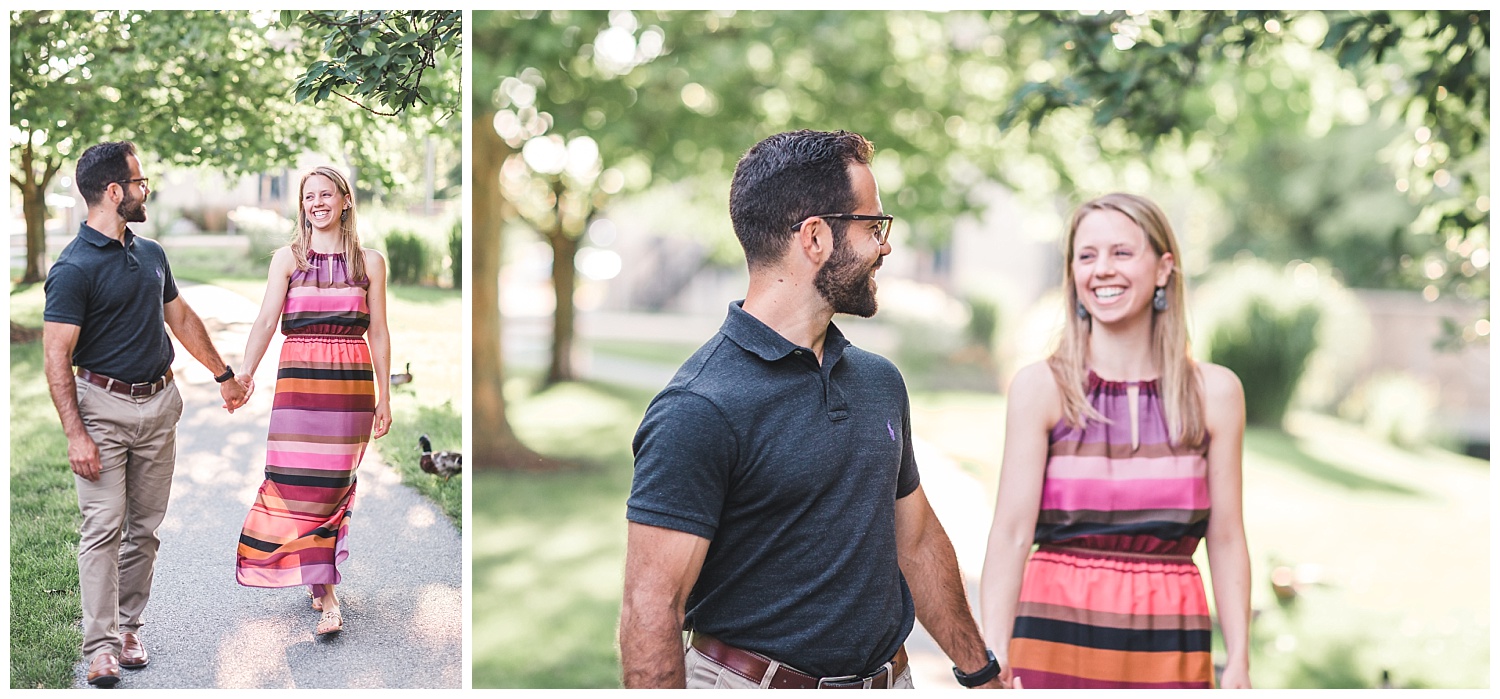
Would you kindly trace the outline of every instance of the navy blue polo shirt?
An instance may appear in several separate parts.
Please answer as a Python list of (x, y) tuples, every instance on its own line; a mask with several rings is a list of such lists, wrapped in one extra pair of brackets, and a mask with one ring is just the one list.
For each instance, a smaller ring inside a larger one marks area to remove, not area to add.
[(132, 384), (153, 381), (165, 374), (175, 356), (164, 322), (164, 305), (179, 296), (164, 250), (157, 242), (137, 236), (127, 229), (119, 242), (84, 224), (51, 266), (45, 281), (44, 320), (80, 326), (80, 334), (72, 356), (73, 365)]
[(835, 325), (829, 324), (821, 366), (810, 349), (798, 347), (743, 310), (737, 300), (719, 332), (689, 359), (650, 404), (634, 439), (635, 473), (626, 513), (630, 521), (682, 531), (711, 540), (704, 564), (686, 605), (686, 625), (736, 647), (761, 653), (814, 676), (869, 674), (891, 659), (912, 629), (915, 606), (896, 559), (895, 501), (913, 492), (920, 482), (911, 443), (908, 394), (899, 371), (887, 359), (851, 346)]

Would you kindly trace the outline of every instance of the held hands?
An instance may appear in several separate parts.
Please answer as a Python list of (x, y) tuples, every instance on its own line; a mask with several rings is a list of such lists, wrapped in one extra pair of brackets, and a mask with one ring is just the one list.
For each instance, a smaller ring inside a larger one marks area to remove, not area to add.
[(388, 401), (382, 399), (376, 404), (372, 439), (378, 439), (388, 433), (392, 423), (392, 416), (390, 407)]
[(250, 373), (242, 373), (234, 376), (234, 381), (238, 383), (242, 386), (245, 393), (245, 402), (248, 402), (250, 396), (254, 393), (255, 387), (254, 376)]
[(223, 406), (228, 412), (232, 413), (247, 402), (251, 391), (239, 380), (239, 377), (219, 383), (221, 395), (225, 402)]
[(994, 679), (987, 683), (974, 687), (976, 689), (1023, 689), (1020, 677), (1012, 677), (1011, 668), (1007, 665), (1002, 665), (1001, 672)]
[(99, 450), (92, 438), (85, 435), (81, 439), (68, 439), (68, 457), (73, 472), (88, 481), (98, 481), (101, 465)]

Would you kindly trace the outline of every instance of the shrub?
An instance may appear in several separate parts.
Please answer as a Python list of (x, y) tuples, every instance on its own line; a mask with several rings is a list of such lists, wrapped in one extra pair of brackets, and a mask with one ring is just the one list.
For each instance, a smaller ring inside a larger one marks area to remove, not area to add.
[(1230, 320), (1219, 325), (1213, 333), (1209, 359), (1234, 371), (1244, 384), (1246, 419), (1251, 424), (1280, 425), (1310, 356), (1316, 347), (1316, 332), (1321, 312), (1312, 304), (1278, 308), (1269, 298), (1253, 297), (1248, 300), (1243, 315), (1238, 321)]
[[(1297, 262), (1280, 269), (1254, 259), (1243, 259), (1215, 270), (1208, 281), (1190, 295), (1195, 324), (1208, 327), (1201, 356), (1234, 370), (1244, 385), (1247, 423), (1279, 425), (1295, 396), (1306, 405), (1310, 396), (1314, 407), (1333, 407), (1342, 396), (1346, 375), (1353, 371), (1365, 347), (1368, 321), (1358, 303), (1328, 273), (1309, 263)], [(1318, 371), (1322, 376), (1305, 377), (1309, 369)]]
[(384, 242), (390, 284), (420, 284), (426, 273), (428, 262), (428, 251), (426, 242), (417, 234), (401, 230), (393, 230), (385, 237)]
[(453, 288), (462, 289), (462, 245), (463, 241), (462, 220), (456, 220), (450, 232), (448, 243), (449, 254), (451, 261), (451, 275)]
[(988, 352), (994, 348), (1000, 318), (999, 305), (995, 300), (976, 294), (971, 294), (966, 298), (970, 314), (964, 331), (968, 342), (975, 346), (985, 348)]

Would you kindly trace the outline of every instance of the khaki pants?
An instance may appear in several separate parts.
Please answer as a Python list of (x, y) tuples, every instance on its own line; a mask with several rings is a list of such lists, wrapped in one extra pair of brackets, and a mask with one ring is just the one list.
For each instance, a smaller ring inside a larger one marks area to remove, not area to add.
[[(758, 689), (763, 687), (760, 682), (749, 680), (737, 674), (704, 655), (691, 646), (687, 646), (685, 655), (686, 687), (690, 689)], [(911, 669), (909, 665), (894, 679), (891, 688), (900, 689), (910, 689), (914, 688), (911, 676)]]
[(80, 417), (100, 452), (101, 470), (97, 482), (74, 476), (82, 518), (78, 558), (83, 614), (83, 654), (86, 659), (106, 649), (118, 655), (121, 649), (120, 632), (136, 632), (144, 624), (142, 617), (149, 598), (159, 540), (156, 533), (165, 515), (175, 462), (175, 429), (184, 405), (174, 381), (153, 396), (135, 398), (108, 391), (82, 380), (75, 380)]

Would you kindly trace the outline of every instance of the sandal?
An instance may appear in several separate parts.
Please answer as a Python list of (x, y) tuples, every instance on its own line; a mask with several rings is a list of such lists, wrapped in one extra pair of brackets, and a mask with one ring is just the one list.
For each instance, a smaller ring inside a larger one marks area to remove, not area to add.
[(323, 611), (315, 635), (323, 635), (337, 633), (342, 630), (342, 619), (340, 610), (337, 604)]
[(321, 612), (323, 611), (321, 598), (313, 594), (312, 589), (308, 588), (308, 594), (311, 600), (311, 607), (313, 611)]

